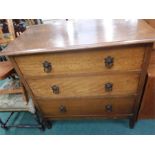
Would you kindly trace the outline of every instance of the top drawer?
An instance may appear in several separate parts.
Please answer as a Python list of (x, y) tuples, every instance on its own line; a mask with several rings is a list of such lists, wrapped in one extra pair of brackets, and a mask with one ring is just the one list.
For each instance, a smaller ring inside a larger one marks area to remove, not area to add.
[(99, 49), (85, 50), (76, 51), (61, 53), (56, 53), (40, 54), (36, 55), (20, 56), (16, 57), (15, 59), (21, 70), (25, 76), (32, 76), (59, 75), (73, 74), (84, 73), (93, 73), (115, 71), (125, 71), (140, 70), (143, 60), (145, 48), (144, 46), (126, 46), (124, 47), (120, 47)]

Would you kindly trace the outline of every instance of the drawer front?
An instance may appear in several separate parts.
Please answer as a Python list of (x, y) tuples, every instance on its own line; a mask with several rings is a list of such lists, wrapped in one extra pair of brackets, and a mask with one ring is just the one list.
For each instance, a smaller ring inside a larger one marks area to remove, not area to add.
[(15, 59), (18, 65), (25, 76), (35, 76), (56, 75), (60, 75), (84, 73), (92, 73), (103, 72), (118, 71), (139, 70), (141, 69), (141, 67), (143, 60), (144, 52), (145, 48), (143, 46), (141, 47), (132, 47), (128, 46), (130, 47), (125, 47), (101, 49), (97, 49), (86, 51), (78, 51), (62, 53), (44, 54), (37, 55), (21, 56), (16, 57)]
[(62, 99), (42, 100), (38, 100), (37, 103), (38, 103), (40, 108), (44, 115), (44, 116), (55, 117), (61, 117), (81, 115), (89, 115), (87, 116), (99, 115), (104, 116), (104, 115), (108, 116), (125, 115), (132, 114), (133, 110), (133, 106), (135, 102), (135, 98), (133, 97), (129, 97), (127, 98), (106, 98), (86, 99)]
[(138, 84), (139, 78), (139, 74), (124, 74), (120, 75), (114, 75), (96, 76), (76, 77), (56, 78), (46, 79), (42, 79), (28, 80), (28, 83), (33, 92), (33, 93), (36, 97), (45, 98), (50, 97), (54, 98), (67, 97), (72, 97), (93, 96), (114, 95), (120, 95), (124, 94), (126, 95), (131, 94), (135, 94), (137, 91)]

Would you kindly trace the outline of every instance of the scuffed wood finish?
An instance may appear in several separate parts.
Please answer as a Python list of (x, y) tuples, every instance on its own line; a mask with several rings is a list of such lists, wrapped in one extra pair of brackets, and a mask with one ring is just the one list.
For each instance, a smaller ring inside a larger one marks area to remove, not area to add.
[[(112, 72), (116, 71), (116, 73), (119, 71), (125, 72), (126, 71), (141, 71), (141, 66), (143, 62), (144, 53), (145, 49), (145, 45), (138, 45), (136, 46), (129, 46), (121, 47), (109, 48), (105, 48), (90, 50), (78, 51), (75, 53), (71, 52), (61, 53), (47, 54), (33, 55), (23, 56), (19, 56), (15, 58), (16, 62), (19, 66), (23, 73), (25, 77), (38, 76), (43, 76), (52, 75), (50, 76), (59, 75), (73, 74), (86, 73), (95, 73)], [(108, 57), (109, 56), (111, 56), (114, 60), (112, 68), (107, 68), (105, 65), (104, 59)], [(44, 72), (43, 63), (45, 61), (47, 61), (51, 63), (52, 67), (52, 69), (50, 73), (48, 73)]]
[[(41, 80), (37, 79), (33, 80), (27, 80), (29, 85), (32, 89), (33, 93), (36, 97), (45, 98), (54, 98), (71, 97), (100, 96), (104, 95), (105, 96), (113, 95), (119, 95), (136, 94), (139, 80), (139, 74), (132, 74), (130, 75), (127, 74), (123, 75), (119, 75), (97, 76), (77, 77), (56, 78), (54, 78)], [(113, 85), (112, 91), (108, 92), (105, 91), (105, 84), (108, 83), (112, 83)], [(57, 85), (60, 89), (60, 93), (58, 94), (54, 94), (51, 88), (53, 85)]]
[[(133, 97), (128, 97), (126, 98), (108, 98), (84, 99), (80, 98), (76, 99), (65, 99), (39, 100), (37, 101), (45, 117), (60, 117), (85, 116), (94, 116), (92, 115), (99, 116), (107, 116), (105, 117), (111, 116), (115, 117), (118, 115), (132, 115), (133, 111), (133, 106), (135, 102), (135, 98)], [(112, 107), (112, 111), (107, 111), (106, 107), (107, 105), (111, 105)], [(65, 107), (66, 111), (60, 111), (60, 109), (61, 107)]]
[(2, 55), (16, 55), (31, 54), (35, 53), (35, 54), (48, 52), (53, 53), (63, 51), (73, 50), (72, 53), (78, 49), (86, 49), (102, 47), (131, 44), (142, 43), (149, 43), (155, 41), (155, 31), (143, 20), (102, 20), (96, 19), (98, 20), (68, 20), (70, 21), (60, 20), (51, 24), (32, 26), (27, 30), (12, 43), (10, 43), (8, 47), (3, 51)]

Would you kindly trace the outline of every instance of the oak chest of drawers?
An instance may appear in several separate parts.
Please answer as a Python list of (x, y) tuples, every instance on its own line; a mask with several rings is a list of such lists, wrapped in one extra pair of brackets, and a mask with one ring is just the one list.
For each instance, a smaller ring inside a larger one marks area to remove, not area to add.
[(153, 41), (155, 41), (155, 32), (146, 23), (141, 20), (70, 20), (68, 21), (60, 21), (47, 25), (31, 26), (26, 32), (13, 42), (4, 50), (3, 54), (8, 55), (15, 67), (34, 102), (44, 119), (48, 120), (81, 118), (130, 118), (130, 127), (133, 127), (136, 120), (137, 114), (141, 104), (141, 100), (145, 83), (146, 73), (150, 56), (152, 49)]

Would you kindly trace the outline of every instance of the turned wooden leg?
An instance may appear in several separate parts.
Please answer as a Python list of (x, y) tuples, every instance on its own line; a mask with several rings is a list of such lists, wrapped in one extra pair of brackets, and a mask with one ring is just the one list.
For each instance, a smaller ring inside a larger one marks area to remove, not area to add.
[(45, 126), (49, 129), (53, 128), (52, 127), (52, 122), (48, 120), (45, 121)]
[(35, 113), (37, 120), (37, 122), (41, 125), (41, 129), (44, 130), (47, 128), (50, 129), (52, 128), (52, 122), (49, 120), (47, 120), (43, 118), (41, 113), (36, 109), (36, 113)]
[(131, 117), (130, 119), (129, 117), (129, 125), (130, 129), (133, 129), (135, 125), (136, 121), (135, 117)]

